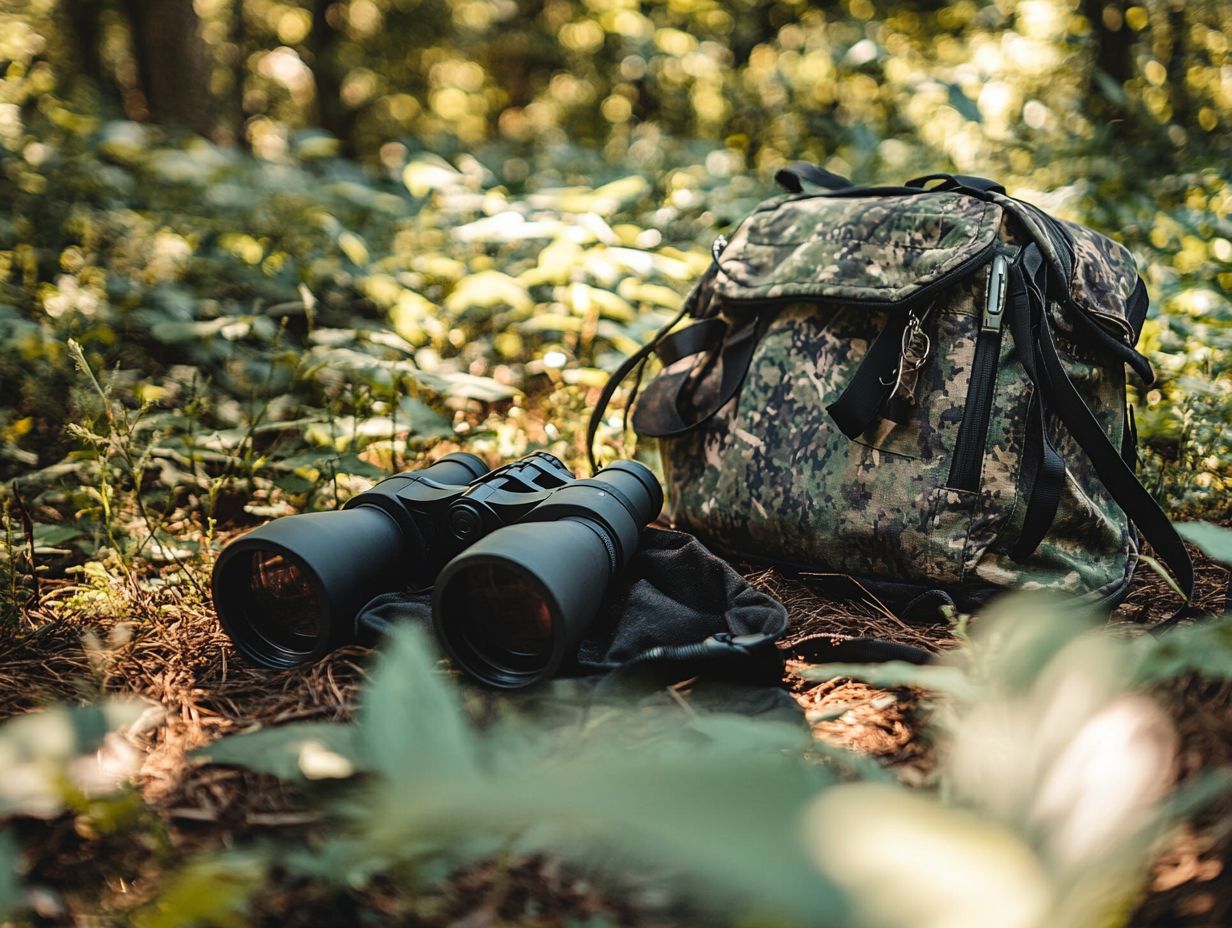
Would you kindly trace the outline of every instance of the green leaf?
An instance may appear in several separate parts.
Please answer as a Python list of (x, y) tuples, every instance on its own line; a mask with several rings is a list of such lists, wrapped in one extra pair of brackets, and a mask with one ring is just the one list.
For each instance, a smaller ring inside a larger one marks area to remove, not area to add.
[(1134, 642), (1140, 654), (1135, 676), (1139, 683), (1151, 683), (1174, 678), (1191, 673), (1213, 680), (1232, 680), (1232, 614), (1220, 618), (1179, 626), (1158, 637), (1145, 635)]
[(414, 626), (400, 624), (391, 632), (387, 646), (372, 679), (359, 714), (357, 741), (361, 760), (401, 789), (412, 790), (419, 784), (463, 780), (476, 775), (476, 743), (456, 694), (437, 668), (424, 631)]
[(431, 372), (420, 370), (409, 373), (415, 380), (426, 388), (445, 396), (459, 397), (487, 402), (497, 402), (510, 399), (521, 395), (521, 391), (490, 378), (459, 372)]
[(415, 397), (402, 396), (398, 404), (398, 422), (406, 422), (412, 434), (421, 438), (447, 437), (453, 434), (453, 427), (450, 419)]
[(264, 881), (268, 863), (263, 855), (252, 852), (232, 852), (218, 857), (201, 856), (178, 871), (164, 887), (156, 898), (137, 912), (133, 920), (134, 928), (184, 928), (188, 926), (223, 928), (238, 928), (249, 923), (245, 916), (250, 900)]
[(20, 848), (10, 832), (0, 832), (0, 918), (6, 918), (18, 908), (23, 902), (20, 884), (17, 877), (21, 863)]
[(1204, 553), (1222, 563), (1232, 565), (1232, 529), (1205, 522), (1193, 522), (1176, 524), (1177, 531), (1183, 538), (1199, 547)]
[(839, 677), (846, 677), (862, 681), (874, 686), (888, 688), (914, 686), (962, 698), (970, 698), (974, 692), (972, 685), (963, 672), (957, 667), (936, 664), (920, 665), (897, 661), (875, 664), (830, 663), (807, 666), (799, 672), (804, 679), (825, 681)]
[(958, 85), (951, 83), (948, 86), (948, 100), (950, 105), (967, 121), (978, 123), (982, 122), (982, 117), (978, 107), (962, 90)]
[(40, 523), (35, 523), (33, 532), (36, 547), (55, 547), (80, 536), (82, 533), (79, 527), (67, 525), (55, 525)]
[(285, 780), (342, 778), (354, 772), (357, 752), (355, 731), (352, 727), (341, 723), (319, 722), (298, 722), (225, 737), (190, 753), (196, 761), (220, 765), (244, 767), (255, 772), (269, 774)]

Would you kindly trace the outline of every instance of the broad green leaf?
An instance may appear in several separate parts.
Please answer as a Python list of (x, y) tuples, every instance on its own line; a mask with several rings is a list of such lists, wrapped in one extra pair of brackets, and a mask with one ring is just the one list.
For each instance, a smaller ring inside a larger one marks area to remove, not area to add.
[(498, 402), (516, 397), (521, 391), (490, 378), (458, 372), (431, 372), (419, 370), (412, 373), (413, 378), (425, 387), (444, 396), (453, 396), (489, 402)]
[(398, 404), (398, 423), (405, 423), (413, 435), (422, 438), (446, 437), (453, 434), (453, 427), (450, 419), (415, 397), (402, 396)]
[(423, 629), (401, 624), (392, 631), (363, 700), (358, 722), (357, 745), (361, 762), (383, 775), (398, 790), (430, 789), (433, 783), (468, 779), (476, 774), (476, 743), (456, 694), (438, 668)]
[(1175, 526), (1182, 537), (1199, 547), (1207, 555), (1223, 563), (1232, 565), (1232, 529), (1205, 522), (1195, 522), (1191, 523), (1179, 523)]
[(263, 729), (253, 732), (230, 735), (194, 751), (189, 755), (196, 761), (229, 766), (239, 766), (256, 772), (269, 774), (285, 780), (341, 778), (350, 775), (355, 769), (357, 752), (355, 727), (341, 723), (321, 722), (297, 722)]
[(23, 904), (24, 900), (17, 874), (20, 872), (21, 862), (20, 848), (10, 832), (4, 830), (0, 835), (0, 918), (6, 918)]
[(534, 304), (524, 286), (516, 279), (498, 271), (490, 270), (476, 273), (462, 279), (444, 301), (444, 307), (450, 313), (456, 315), (473, 308), (488, 308), (504, 305), (516, 310), (527, 310)]
[(1192, 673), (1213, 680), (1232, 680), (1232, 614), (1221, 617), (1179, 626), (1159, 636), (1145, 635), (1133, 643), (1140, 659), (1135, 673), (1139, 682), (1150, 683), (1171, 679)]
[(82, 532), (79, 526), (61, 525), (52, 525), (41, 523), (35, 523), (33, 532), (36, 547), (55, 547), (80, 536)]
[(811, 665), (801, 669), (800, 674), (804, 679), (823, 681), (841, 677), (847, 677), (865, 682), (873, 686), (891, 688), (913, 686), (964, 699), (970, 699), (976, 691), (964, 673), (958, 668), (939, 664), (919, 665), (897, 661), (863, 664), (835, 663)]

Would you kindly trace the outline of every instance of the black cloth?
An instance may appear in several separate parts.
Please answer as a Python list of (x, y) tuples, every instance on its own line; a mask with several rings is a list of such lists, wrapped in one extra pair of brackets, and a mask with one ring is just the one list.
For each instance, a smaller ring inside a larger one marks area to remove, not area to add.
[[(781, 677), (782, 663), (774, 644), (788, 629), (788, 612), (780, 602), (752, 586), (723, 559), (719, 559), (690, 534), (650, 527), (643, 532), (640, 549), (616, 581), (591, 632), (578, 651), (578, 669), (583, 672), (607, 672), (632, 663), (667, 662), (703, 665), (714, 663), (711, 673), (724, 667), (741, 677), (750, 671), (755, 675)], [(773, 656), (775, 666), (765, 667), (764, 655)], [(747, 660), (750, 666), (742, 671), (738, 665)]]
[[(779, 601), (752, 586), (726, 562), (715, 556), (690, 534), (649, 527), (642, 532), (640, 548), (613, 581), (604, 597), (595, 622), (573, 661), (561, 669), (562, 675), (582, 676), (610, 675), (619, 670), (622, 678), (672, 682), (694, 676), (741, 683), (779, 686), (784, 662), (775, 643), (788, 629), (788, 612)], [(361, 611), (356, 621), (361, 640), (380, 633), (397, 621), (431, 622), (431, 592), (390, 592), (372, 599)]]

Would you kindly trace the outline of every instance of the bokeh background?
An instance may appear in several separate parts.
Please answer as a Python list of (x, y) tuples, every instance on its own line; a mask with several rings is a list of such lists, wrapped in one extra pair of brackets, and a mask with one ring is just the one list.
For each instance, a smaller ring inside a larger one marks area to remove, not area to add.
[[(946, 665), (868, 672), (867, 684), (808, 667), (792, 683), (813, 731), (710, 716), (687, 688), (659, 692), (665, 713), (604, 713), (540, 730), (513, 703), (449, 684), (424, 641), (405, 630), (379, 661), (355, 647), (305, 669), (273, 675), (240, 665), (212, 615), (208, 573), (223, 542), (272, 516), (333, 507), (382, 476), (463, 446), (494, 463), (543, 447), (584, 472), (585, 421), (610, 371), (674, 314), (718, 236), (771, 193), (777, 166), (806, 159), (866, 183), (954, 170), (997, 178), (1014, 194), (1122, 240), (1136, 255), (1153, 302), (1141, 342), (1160, 379), (1135, 387), (1143, 480), (1178, 519), (1232, 520), (1232, 5), (1216, 0), (958, 2), (678, 0), (0, 0), (0, 718), (0, 916), (35, 925), (628, 925), (1087, 926), (1224, 924), (1232, 915), (1227, 766), (1232, 642), (1227, 618), (1159, 639), (1134, 633), (1173, 604), (1165, 581), (1145, 564), (1113, 635), (1089, 638), (1071, 614), (1011, 601), (989, 638), (968, 637), (966, 616), (922, 633), (869, 604), (833, 605), (765, 570), (753, 579), (791, 604), (798, 633), (887, 635), (954, 652)], [(654, 454), (623, 427), (623, 391), (599, 432), (600, 458)], [(1199, 564), (1199, 605), (1222, 610), (1227, 573), (1206, 557)], [(1191, 534), (1216, 561), (1232, 562), (1230, 534), (1208, 525)], [(580, 695), (564, 684), (548, 720), (577, 720)], [(1159, 838), (1189, 819), (1161, 856)]]
[[(868, 183), (951, 169), (999, 178), (1015, 193), (1122, 239), (1138, 255), (1155, 307), (1142, 340), (1162, 379), (1138, 399), (1148, 485), (1181, 511), (1227, 514), (1232, 331), (1232, 193), (1228, 188), (1232, 8), (1212, 2), (801, 3), (691, 0), (349, 0), (300, 3), (263, 0), (4, 0), (0, 12), (0, 476), (27, 476), (99, 453), (64, 426), (100, 414), (97, 391), (73, 371), (65, 344), (75, 338), (112, 398), (143, 412), (142, 424), (174, 507), (185, 488), (226, 495), (206, 457), (227, 455), (226, 477), (243, 476), (247, 493), (338, 491), (339, 474), (369, 478), (445, 437), (501, 456), (544, 445), (577, 462), (580, 420), (611, 366), (662, 321), (707, 259), (709, 241), (770, 192), (774, 167), (801, 158)], [(77, 511), (98, 538), (101, 503), (78, 498)], [(612, 455), (623, 442), (614, 424), (601, 435)]]

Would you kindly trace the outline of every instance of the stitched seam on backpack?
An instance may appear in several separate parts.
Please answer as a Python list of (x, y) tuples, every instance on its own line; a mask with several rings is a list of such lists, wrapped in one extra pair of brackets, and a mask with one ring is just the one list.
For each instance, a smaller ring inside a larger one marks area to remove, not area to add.
[[(873, 241), (865, 238), (831, 239), (820, 238), (815, 236), (801, 241), (784, 242), (780, 240), (770, 241), (752, 238), (756, 231), (756, 223), (752, 223), (744, 238), (747, 244), (779, 247), (808, 244), (818, 241), (840, 241), (881, 246), (893, 245), (914, 250), (945, 250), (968, 247), (976, 240), (984, 228), (992, 203), (981, 201), (977, 221), (972, 223), (972, 230), (966, 242), (950, 246), (933, 245), (923, 246), (898, 245), (889, 240), (885, 241)], [(950, 220), (952, 225), (957, 225), (955, 214), (940, 212), (917, 212), (909, 210), (899, 210), (898, 214), (916, 219), (941, 221)], [(819, 220), (818, 225), (823, 225)]]

